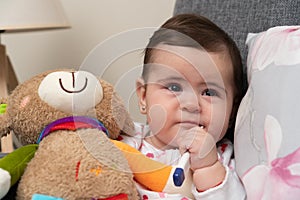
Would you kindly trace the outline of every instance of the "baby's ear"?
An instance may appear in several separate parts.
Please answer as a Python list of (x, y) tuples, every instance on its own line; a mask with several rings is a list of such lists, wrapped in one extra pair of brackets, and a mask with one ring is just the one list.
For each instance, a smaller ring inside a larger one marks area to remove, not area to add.
[(0, 101), (0, 138), (6, 135), (10, 132), (9, 127), (10, 123), (9, 125), (8, 113), (6, 111), (7, 103), (6, 105), (7, 99), (5, 98), (1, 98)]

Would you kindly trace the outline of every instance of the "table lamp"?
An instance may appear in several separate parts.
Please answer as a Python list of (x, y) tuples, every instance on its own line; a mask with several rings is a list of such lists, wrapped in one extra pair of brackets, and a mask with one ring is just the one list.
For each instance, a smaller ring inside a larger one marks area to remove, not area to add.
[[(29, 31), (33, 31), (46, 29), (65, 28), (70, 27), (67, 19), (63, 11), (63, 8), (59, 0), (0, 0), (0, 37), (2, 33)], [(1, 42), (1, 37), (0, 40), (0, 97), (7, 97), (10, 92), (18, 85), (18, 81), (9, 58), (6, 53), (6, 48)], [(10, 135), (1, 138), (1, 148), (0, 152), (9, 152), (13, 151), (12, 134), (8, 134)]]

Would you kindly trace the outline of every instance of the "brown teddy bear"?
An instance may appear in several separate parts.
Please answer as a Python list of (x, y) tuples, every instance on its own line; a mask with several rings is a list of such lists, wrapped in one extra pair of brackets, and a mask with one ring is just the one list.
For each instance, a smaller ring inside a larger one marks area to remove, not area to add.
[[(22, 174), (22, 170), (26, 167), (25, 171), (20, 180), (17, 191), (17, 199), (65, 199), (69, 200), (76, 199), (138, 199), (138, 194), (133, 179), (133, 175), (126, 159), (120, 150), (108, 138), (116, 139), (121, 132), (130, 135), (134, 135), (134, 127), (127, 111), (121, 100), (116, 94), (112, 85), (97, 78), (89, 72), (68, 70), (55, 70), (38, 75), (18, 86), (8, 98), (1, 103), (7, 103), (6, 112), (0, 116), (0, 137), (12, 130), (24, 147), (14, 151), (15, 155), (9, 155), (0, 160), (0, 177), (7, 177), (13, 185)], [(17, 159), (21, 159), (22, 166), (11, 162)], [(28, 151), (28, 144), (34, 144), (39, 143), (38, 147), (34, 146)], [(2, 190), (8, 187), (3, 184)], [(16, 169), (16, 165), (24, 167)], [(7, 157), (12, 161), (3, 160)], [(24, 153), (26, 147), (28, 152)], [(6, 176), (8, 171), (10, 175)]]

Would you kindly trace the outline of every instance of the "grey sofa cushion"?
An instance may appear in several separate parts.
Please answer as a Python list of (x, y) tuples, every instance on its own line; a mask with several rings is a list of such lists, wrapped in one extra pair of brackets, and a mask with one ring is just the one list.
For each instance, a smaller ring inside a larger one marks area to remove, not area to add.
[(271, 27), (281, 25), (300, 25), (300, 0), (252, 0), (248, 1), (244, 0), (176, 0), (174, 14), (187, 13), (191, 13), (200, 14), (208, 18), (218, 25), (230, 35), (236, 42), (241, 52), (245, 71), (246, 66), (247, 50), (245, 43), (246, 37), (249, 32), (255, 33), (264, 31)]

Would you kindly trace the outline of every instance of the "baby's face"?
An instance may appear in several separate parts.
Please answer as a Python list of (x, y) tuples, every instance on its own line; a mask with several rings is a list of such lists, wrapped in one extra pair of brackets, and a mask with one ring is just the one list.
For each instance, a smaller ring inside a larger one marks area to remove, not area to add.
[(140, 95), (140, 102), (145, 102), (147, 118), (153, 136), (146, 140), (158, 148), (172, 148), (177, 147), (176, 138), (181, 133), (196, 126), (201, 126), (208, 132), (213, 135), (216, 141), (223, 137), (227, 130), (233, 104), (234, 92), (233, 69), (231, 61), (227, 53), (222, 52), (218, 53), (209, 53), (193, 48), (164, 45), (153, 51), (151, 62), (148, 67), (151, 67), (148, 75), (147, 86), (143, 95)]

